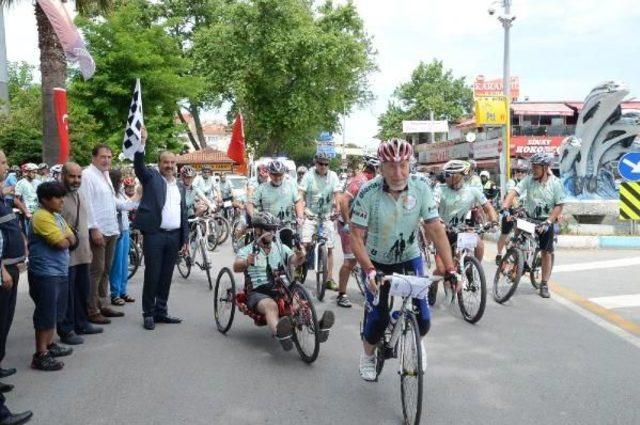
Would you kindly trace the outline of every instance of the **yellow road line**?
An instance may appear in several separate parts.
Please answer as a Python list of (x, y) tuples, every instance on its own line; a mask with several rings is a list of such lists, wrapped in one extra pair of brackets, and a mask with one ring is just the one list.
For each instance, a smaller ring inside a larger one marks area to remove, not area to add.
[(640, 336), (640, 325), (624, 318), (618, 314), (595, 303), (583, 297), (574, 291), (555, 282), (549, 282), (549, 287), (552, 292), (568, 300), (603, 319), (611, 324), (636, 336)]

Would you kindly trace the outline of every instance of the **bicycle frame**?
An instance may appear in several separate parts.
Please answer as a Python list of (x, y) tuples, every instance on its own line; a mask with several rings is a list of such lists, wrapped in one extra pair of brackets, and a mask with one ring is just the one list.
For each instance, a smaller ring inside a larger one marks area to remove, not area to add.
[[(202, 257), (203, 263), (201, 268), (210, 268), (209, 257), (206, 255), (205, 236), (200, 225), (200, 222), (205, 222), (205, 223), (209, 220), (205, 218), (195, 218), (187, 220), (189, 224), (195, 224), (195, 228), (196, 236), (194, 243), (195, 246), (194, 249), (195, 252), (191, 252), (191, 248), (190, 244), (187, 244), (189, 250), (188, 255), (192, 262), (196, 265), (197, 252), (199, 249)], [(208, 230), (208, 224), (204, 227)]]

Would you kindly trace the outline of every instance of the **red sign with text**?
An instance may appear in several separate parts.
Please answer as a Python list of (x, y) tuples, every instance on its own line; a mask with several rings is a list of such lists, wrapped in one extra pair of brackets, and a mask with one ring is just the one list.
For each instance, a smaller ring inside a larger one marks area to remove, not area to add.
[(511, 156), (529, 157), (538, 152), (544, 152), (555, 153), (565, 136), (554, 136), (550, 137), (540, 136), (512, 136), (510, 144)]
[[(485, 96), (498, 96), (503, 94), (503, 79), (495, 79), (487, 80), (483, 75), (479, 75), (474, 82), (473, 91), (474, 89), (474, 97)], [(515, 76), (510, 79), (511, 82), (510, 87), (510, 96), (512, 101), (516, 101), (519, 96), (519, 77)]]

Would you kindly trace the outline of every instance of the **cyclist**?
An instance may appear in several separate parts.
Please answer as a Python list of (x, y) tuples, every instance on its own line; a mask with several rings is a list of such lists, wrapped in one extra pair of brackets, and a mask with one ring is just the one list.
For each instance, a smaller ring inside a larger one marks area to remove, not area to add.
[(484, 170), (480, 172), (480, 177), (483, 191), (486, 197), (490, 200), (494, 199), (499, 193), (499, 190), (494, 182), (491, 180), (489, 171)]
[(304, 176), (307, 172), (308, 171), (307, 167), (300, 165), (297, 169), (297, 182), (299, 185), (301, 181)]
[(299, 186), (300, 194), (303, 199), (306, 210), (311, 214), (306, 214), (302, 227), (302, 241), (309, 251), (313, 235), (315, 233), (319, 216), (323, 216), (325, 220), (323, 224), (326, 238), (327, 237), (328, 259), (327, 271), (328, 275), (327, 288), (333, 290), (337, 290), (338, 286), (333, 279), (333, 254), (335, 227), (332, 217), (337, 207), (337, 198), (340, 190), (338, 177), (336, 173), (329, 169), (329, 158), (327, 154), (318, 151), (314, 158), (315, 165), (304, 176)]
[(339, 285), (337, 301), (337, 306), (350, 308), (352, 305), (346, 293), (347, 285), (351, 272), (357, 263), (350, 246), (349, 225), (352, 204), (360, 189), (365, 183), (376, 176), (376, 171), (380, 164), (380, 162), (376, 156), (369, 155), (365, 155), (363, 159), (364, 167), (360, 173), (349, 180), (347, 184), (344, 192), (339, 199), (339, 210), (340, 214), (337, 225), (342, 247), (344, 261), (339, 271)]
[[(233, 266), (235, 272), (245, 274), (247, 293), (247, 299), (246, 303), (249, 308), (265, 316), (269, 328), (272, 333), (279, 341), (285, 351), (289, 351), (293, 347), (291, 322), (288, 317), (279, 318), (279, 309), (275, 299), (278, 294), (275, 288), (273, 270), (283, 266), (296, 266), (302, 264), (305, 260), (305, 253), (303, 248), (294, 252), (287, 246), (278, 242), (273, 232), (278, 227), (278, 220), (268, 212), (256, 212), (251, 220), (254, 231), (255, 241), (242, 248), (238, 253)], [(325, 311), (320, 323), (320, 329), (328, 329), (333, 325), (334, 317), (332, 311)]]
[[(499, 265), (502, 258), (502, 253), (506, 244), (507, 238), (515, 226), (515, 222), (507, 219), (506, 217), (502, 216), (501, 221), (501, 231), (497, 243), (496, 265)], [(526, 176), (527, 168), (525, 164), (519, 161), (512, 169), (512, 177), (507, 184), (507, 193), (516, 187), (522, 179)], [(514, 199), (512, 207), (518, 207), (519, 203), (518, 199)], [(526, 194), (521, 194), (520, 197), (524, 198)]]
[(18, 181), (15, 187), (14, 206), (20, 209), (23, 215), (23, 227), (29, 219), (30, 220), (32, 215), (38, 207), (39, 205), (36, 193), (37, 184), (36, 177), (38, 166), (33, 163), (27, 163), (22, 165), (22, 172), (23, 178)]
[(49, 180), (56, 181), (60, 181), (60, 177), (62, 172), (63, 166), (63, 164), (57, 164), (53, 166), (52, 166), (50, 170), (49, 176)]
[[(409, 161), (414, 153), (411, 145), (404, 140), (393, 139), (381, 143), (378, 150), (378, 157), (381, 162), (380, 175), (363, 185), (353, 203), (351, 218), (351, 247), (366, 276), (365, 297), (365, 318), (362, 332), (363, 352), (361, 356), (359, 368), (363, 380), (372, 381), (376, 378), (375, 347), (389, 323), (388, 298), (388, 284), (378, 288), (376, 281), (376, 271), (387, 274), (396, 273), (424, 275), (416, 232), (422, 218), (424, 228), (441, 256), (447, 271), (444, 277), (456, 288), (457, 279), (447, 237), (438, 215), (436, 206), (426, 178), (409, 174)], [(429, 308), (425, 300), (415, 300), (419, 311), (419, 326), (422, 337), (428, 332), (430, 324)], [(380, 289), (380, 301), (376, 306), (372, 302)]]
[(548, 281), (551, 273), (552, 263), (552, 255), (554, 248), (554, 224), (562, 212), (563, 205), (565, 201), (565, 195), (561, 181), (550, 172), (550, 166), (554, 158), (550, 153), (542, 152), (534, 155), (530, 158), (531, 168), (531, 174), (522, 179), (509, 193), (503, 202), (503, 215), (507, 217), (511, 214), (508, 210), (512, 207), (516, 197), (524, 197), (523, 205), (528, 216), (533, 219), (541, 222), (536, 228), (538, 246), (541, 251), (542, 265), (542, 273), (539, 293), (542, 298), (549, 298)]
[(230, 182), (227, 178), (226, 174), (222, 174), (220, 177), (220, 180), (219, 184), (222, 200), (225, 201), (229, 200), (233, 200), (233, 198), (232, 191), (233, 187)]
[(266, 182), (269, 178), (268, 169), (267, 165), (263, 163), (257, 166), (257, 174), (253, 177), (249, 179), (247, 186), (247, 198), (251, 199), (255, 190), (256, 190), (258, 186)]
[[(443, 166), (446, 184), (441, 187), (440, 196), (440, 202), (438, 208), (438, 213), (446, 225), (455, 226), (470, 220), (471, 212), (475, 205), (481, 206), (490, 223), (497, 224), (497, 214), (490, 201), (487, 200), (481, 189), (470, 185), (470, 183), (465, 183), (465, 179), (471, 171), (470, 162), (458, 160), (451, 160)], [(475, 250), (475, 255), (478, 260), (482, 262), (484, 251), (484, 245), (482, 240), (478, 237), (478, 243)], [(449, 238), (451, 244), (455, 243), (454, 235), (449, 234)], [(439, 262), (438, 257), (435, 262)]]
[(202, 190), (194, 185), (194, 179), (196, 176), (196, 172), (189, 164), (182, 167), (180, 174), (182, 178), (182, 184), (185, 190), (185, 200), (187, 208), (187, 213), (189, 218), (192, 218), (196, 216), (201, 217), (207, 209), (207, 206), (212, 207), (208, 198)]
[(44, 163), (40, 163), (37, 167), (36, 184), (36, 189), (39, 184), (51, 180), (49, 177), (49, 168), (48, 164)]
[[(254, 215), (256, 211), (269, 213), (278, 219), (282, 223), (291, 224), (302, 222), (304, 215), (304, 210), (301, 197), (297, 190), (289, 183), (285, 182), (286, 167), (280, 160), (274, 160), (269, 163), (268, 167), (269, 179), (257, 187), (247, 205), (247, 211), (250, 216)], [(286, 245), (291, 246), (291, 241), (283, 241)]]
[(215, 201), (220, 202), (221, 200), (219, 187), (213, 176), (211, 167), (207, 165), (203, 165), (201, 175), (195, 177), (193, 181), (193, 187), (199, 189), (201, 193), (205, 195), (210, 201)]

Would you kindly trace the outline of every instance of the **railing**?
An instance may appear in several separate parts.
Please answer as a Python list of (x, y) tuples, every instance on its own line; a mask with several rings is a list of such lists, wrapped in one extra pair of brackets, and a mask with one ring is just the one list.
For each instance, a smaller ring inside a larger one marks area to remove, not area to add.
[(575, 125), (540, 125), (536, 126), (512, 126), (512, 136), (567, 136), (575, 134)]

